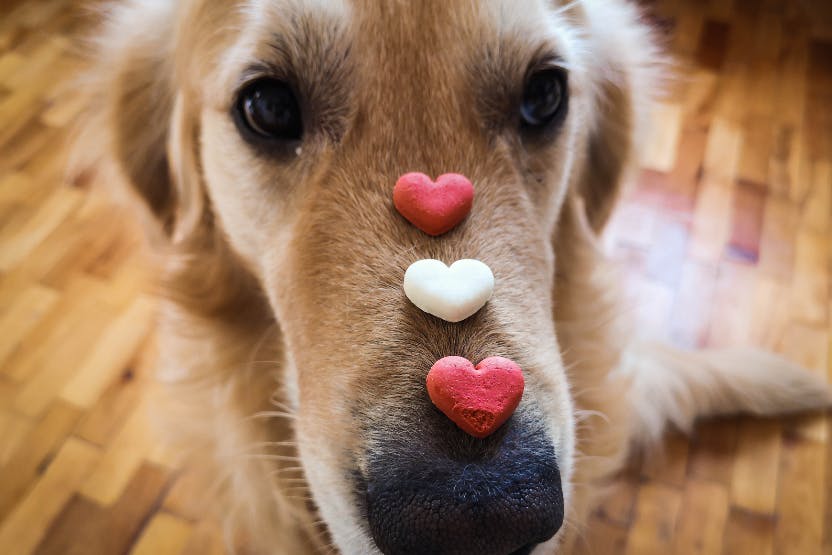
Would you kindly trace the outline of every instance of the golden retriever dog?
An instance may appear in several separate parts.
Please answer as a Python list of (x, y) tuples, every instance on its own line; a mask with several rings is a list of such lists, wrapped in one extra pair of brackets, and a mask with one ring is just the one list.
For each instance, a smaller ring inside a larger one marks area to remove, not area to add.
[[(822, 379), (773, 355), (743, 349), (687, 352), (638, 340), (618, 308), (616, 276), (597, 241), (633, 164), (663, 66), (649, 30), (635, 7), (622, 0), (182, 0), (131, 0), (110, 8), (97, 48), (86, 144), (112, 165), (146, 211), (161, 276), (160, 379), (165, 386), (164, 426), (203, 465), (212, 463), (226, 496), (216, 507), (234, 534), (253, 553), (518, 554), (569, 553), (599, 495), (632, 450), (659, 440), (667, 426), (688, 430), (696, 418), (738, 412), (765, 415), (828, 406), (832, 397)], [(494, 354), (511, 358), (523, 368), (526, 386), (518, 409), (496, 433), (479, 440), (461, 431), (430, 402), (424, 381), (436, 360), (452, 354), (476, 362)], [(402, 292), (403, 273), (413, 261), (481, 259), (497, 278), (492, 299), (477, 314), (459, 323), (448, 323), (416, 308)], [(397, 214), (390, 197), (398, 176), (415, 171), (427, 174), (462, 173), (473, 182), (477, 194), (468, 218), (448, 234), (430, 238)]]

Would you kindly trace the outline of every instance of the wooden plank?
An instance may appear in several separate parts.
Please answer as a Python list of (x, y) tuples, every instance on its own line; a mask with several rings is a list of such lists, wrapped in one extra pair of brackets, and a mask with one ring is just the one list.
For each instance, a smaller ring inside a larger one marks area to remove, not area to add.
[(80, 416), (80, 412), (77, 408), (62, 402), (55, 402), (39, 422), (34, 424), (26, 442), (19, 444), (18, 448), (10, 453), (8, 460), (0, 469), (3, 476), (14, 476), (14, 479), (0, 480), (0, 523), (8, 515), (21, 498), (35, 482), (42, 471), (49, 463), (66, 439)]
[(654, 239), (647, 259), (646, 274), (647, 278), (670, 288), (674, 290), (678, 288), (681, 277), (689, 240), (689, 229), (685, 222), (676, 217), (658, 217)]
[(642, 166), (654, 170), (668, 172), (675, 166), (677, 147), (681, 133), (682, 115), (681, 107), (673, 104), (659, 104), (652, 115), (651, 129), (653, 130), (644, 149), (645, 153), (642, 160)]
[(763, 217), (767, 191), (765, 186), (746, 181), (740, 180), (735, 184), (733, 203), (733, 209), (732, 228), (727, 247), (727, 254), (731, 259), (752, 264), (756, 264), (759, 258), (760, 244), (762, 232)]
[(681, 489), (685, 487), (687, 475), (687, 467), (689, 446), (687, 438), (678, 433), (670, 433), (664, 440), (661, 446), (644, 459), (643, 476), (652, 481), (672, 486)]
[(711, 125), (703, 161), (703, 177), (715, 183), (724, 185), (732, 182), (736, 175), (740, 157), (743, 137), (741, 131), (736, 124), (719, 117), (715, 117)]
[[(78, 304), (78, 299), (71, 299), (70, 305), (55, 304), (56, 310), (66, 307), (67, 311), (55, 315), (64, 321), (56, 328), (60, 333), (53, 333), (46, 337), (44, 344), (34, 344), (31, 333), (22, 345), (17, 356), (11, 359), (8, 370), (10, 378), (24, 381), (14, 402), (15, 410), (33, 417), (42, 413), (49, 404), (59, 395), (61, 390), (76, 372), (79, 365), (113, 319), (113, 311), (101, 303), (97, 303), (88, 297), (85, 304)], [(27, 348), (32, 349), (31, 353), (25, 352)], [(72, 342), (66, 339), (72, 336)]]
[(755, 513), (766, 514), (774, 514), (778, 490), (773, 485), (777, 484), (780, 453), (780, 426), (778, 422), (762, 420), (742, 420), (739, 430), (739, 439), (734, 464), (730, 495), (733, 506)]
[(630, 465), (634, 467), (624, 472), (616, 481), (603, 499), (597, 512), (599, 518), (619, 527), (627, 529), (631, 526), (635, 516), (635, 507), (640, 484), (640, 472), (638, 466)]
[(729, 238), (733, 199), (733, 187), (729, 184), (723, 183), (706, 178), (702, 182), (696, 203), (691, 233), (691, 255), (695, 260), (705, 263), (714, 263), (720, 259), (725, 245)]
[(687, 260), (682, 267), (682, 273), (673, 312), (677, 317), (672, 319), (670, 325), (670, 338), (675, 344), (690, 348), (700, 348), (704, 346), (707, 340), (708, 336), (717, 276), (716, 265)]
[(779, 497), (777, 505), (779, 518), (775, 531), (774, 543), (776, 552), (786, 555), (822, 555), (824, 512), (827, 490), (821, 486), (825, 481), (825, 460), (826, 451), (823, 444), (815, 441), (787, 437), (782, 453), (781, 478), (779, 482)]
[(725, 488), (720, 484), (693, 479), (689, 481), (685, 487), (672, 552), (677, 555), (705, 555), (721, 553), (729, 506), (728, 494)]
[(22, 203), (29, 195), (31, 191), (31, 180), (24, 174), (16, 172), (9, 172), (0, 179), (0, 204), (6, 205)]
[(774, 551), (773, 540), (776, 519), (772, 517), (753, 514), (737, 508), (732, 508), (729, 514), (723, 546), (723, 553), (727, 554), (772, 555)]
[[(64, 139), (65, 130), (54, 129), (43, 126), (40, 122), (36, 122), (24, 129), (15, 136), (15, 140), (2, 147), (3, 156), (0, 160), (0, 172), (20, 171), (27, 162), (45, 149), (50, 148), (59, 148), (61, 144), (56, 144), (57, 141)], [(30, 184), (29, 200), (33, 202), (37, 199), (32, 196), (33, 189), (40, 191), (51, 192), (53, 184), (38, 180)]]
[(697, 428), (690, 454), (688, 472), (690, 476), (706, 481), (716, 482), (730, 488), (733, 472), (733, 462), (737, 447), (738, 435), (738, 422), (734, 420), (719, 419), (700, 424)]
[[(662, 208), (670, 211), (672, 216), (680, 222), (690, 223), (695, 204), (695, 200), (703, 172), (702, 161), (708, 142), (709, 129), (708, 124), (696, 121), (696, 116), (700, 119), (710, 120), (708, 102), (708, 97), (698, 100), (693, 100), (696, 104), (685, 109), (698, 111), (691, 122), (684, 124), (678, 147), (678, 153), (673, 171), (655, 187), (657, 193), (662, 195), (664, 202)], [(642, 171), (640, 182), (643, 186), (648, 171)], [(711, 92), (706, 90), (703, 94), (707, 94)]]
[(62, 398), (76, 405), (87, 408), (91, 407), (110, 383), (122, 372), (148, 334), (156, 312), (156, 302), (146, 297), (138, 296), (131, 306), (112, 322), (104, 334), (100, 337), (96, 346), (85, 360), (75, 371), (72, 377), (60, 393)]
[(136, 407), (123, 427), (106, 447), (98, 467), (83, 484), (80, 490), (82, 494), (102, 505), (109, 505), (119, 498), (134, 472), (149, 455), (158, 439), (154, 434), (151, 427), (150, 414), (146, 405), (140, 402)]
[(59, 225), (78, 205), (82, 199), (82, 195), (77, 191), (69, 189), (59, 189), (52, 193), (49, 199), (32, 219), (28, 220), (25, 224), (15, 229), (4, 229), (0, 239), (0, 270), (7, 271), (17, 264), (25, 257)]
[(64, 444), (42, 477), (26, 496), (0, 524), (0, 546), (13, 546), (18, 553), (30, 553), (40, 541), (52, 520), (72, 496), (76, 487), (95, 466), (100, 455), (98, 449), (84, 442), (70, 438)]
[(771, 195), (766, 198), (760, 240), (759, 265), (760, 271), (785, 283), (791, 282), (795, 258), (795, 245), (799, 219), (799, 213), (796, 207), (786, 197)]
[(587, 524), (587, 529), (592, 531), (578, 539), (574, 549), (570, 552), (574, 555), (591, 555), (625, 553), (627, 538), (629, 530), (605, 519), (594, 513)]
[(207, 520), (199, 523), (194, 529), (192, 534), (181, 555), (227, 555), (226, 543), (220, 531), (217, 523), (211, 520)]
[(4, 334), (0, 334), (0, 367), (15, 351), (21, 342), (52, 308), (58, 300), (59, 294), (53, 290), (36, 284), (27, 287), (21, 291), (19, 296), (7, 307), (0, 306), (0, 329), (4, 330)]
[[(14, 413), (0, 410), (0, 436), (3, 440), (0, 444), (0, 469), (4, 468), (21, 443), (25, 440), (28, 440), (32, 432), (33, 424), (30, 419)], [(0, 407), (5, 406), (5, 404), (0, 396)], [(0, 491), (2, 491), (2, 486), (0, 486)]]
[(76, 435), (90, 442), (103, 446), (109, 444), (120, 431), (139, 403), (155, 367), (156, 356), (154, 344), (147, 344), (141, 351), (137, 357), (128, 364), (118, 379), (112, 382), (102, 394), (94, 406), (84, 416), (75, 431)]
[[(21, 382), (36, 374), (39, 370), (52, 365), (54, 360), (71, 361), (80, 359), (101, 330), (91, 321), (86, 321), (85, 317), (92, 315), (99, 316), (94, 320), (99, 324), (103, 324), (106, 319), (102, 313), (110, 309), (104, 304), (97, 300), (104, 285), (100, 281), (77, 275), (62, 296), (23, 340), (10, 358), (0, 369), (0, 374), (13, 381)], [(0, 298), (4, 293), (3, 286), (8, 284), (11, 294), (19, 285), (18, 276), (11, 277), (8, 282), (0, 281)], [(78, 333), (73, 342), (67, 342), (66, 337)]]
[(26, 60), (20, 53), (13, 51), (9, 51), (0, 56), (0, 83), (6, 88), (10, 88), (8, 82), (12, 75), (25, 65)]
[(789, 301), (789, 287), (777, 280), (767, 277), (762, 277), (758, 274), (752, 312), (752, 343), (760, 348), (774, 352), (782, 351), (784, 338), (793, 324), (791, 317), (791, 307)]
[(199, 521), (212, 516), (212, 509), (220, 501), (219, 492), (219, 485), (216, 481), (216, 477), (213, 473), (211, 465), (191, 466), (180, 473), (164, 499), (162, 506), (166, 511), (191, 521)]
[(753, 268), (743, 264), (727, 261), (720, 264), (718, 274), (714, 296), (714, 306), (708, 338), (707, 345), (713, 347), (748, 346), (753, 336), (753, 324), (751, 318), (756, 286), (756, 275)]
[(635, 520), (629, 532), (626, 553), (630, 555), (636, 555), (667, 554), (672, 547), (674, 530), (677, 516), (681, 505), (682, 498), (680, 493), (677, 489), (657, 484), (648, 483), (641, 486), (638, 496)]
[(192, 525), (180, 518), (166, 513), (158, 513), (150, 522), (135, 546), (130, 552), (131, 555), (158, 555), (177, 554), (183, 551), (189, 542), (192, 531)]
[(830, 239), (828, 235), (800, 229), (797, 234), (794, 273), (792, 284), (791, 297), (794, 318), (802, 322), (825, 325), (828, 321), (826, 300), (829, 293), (829, 267)]
[(832, 218), (832, 160), (814, 161), (811, 170), (811, 179), (807, 193), (807, 198), (804, 204), (803, 219), (802, 224), (808, 229), (814, 232), (829, 235)]
[(102, 507), (88, 499), (76, 494), (56, 517), (46, 535), (34, 551), (34, 555), (84, 555), (92, 553), (124, 553), (128, 551), (142, 527), (153, 514), (169, 483), (169, 473), (158, 467), (144, 463), (138, 468), (121, 496), (112, 506)]

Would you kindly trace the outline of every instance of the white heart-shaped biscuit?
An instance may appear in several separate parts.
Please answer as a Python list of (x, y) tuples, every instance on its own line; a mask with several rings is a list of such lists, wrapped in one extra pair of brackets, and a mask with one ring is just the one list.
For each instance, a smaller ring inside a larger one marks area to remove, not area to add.
[(405, 294), (411, 302), (423, 311), (450, 322), (459, 322), (476, 313), (491, 297), (494, 285), (494, 277), (490, 268), (482, 261), (471, 259), (462, 259), (455, 262), (449, 267), (439, 260), (431, 259), (423, 259), (411, 264), (405, 273), (403, 286)]

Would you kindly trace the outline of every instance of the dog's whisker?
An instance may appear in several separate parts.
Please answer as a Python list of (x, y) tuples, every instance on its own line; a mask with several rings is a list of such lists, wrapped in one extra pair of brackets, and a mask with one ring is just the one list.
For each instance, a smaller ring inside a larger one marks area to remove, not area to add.
[(561, 6), (554, 11), (554, 15), (560, 15), (568, 11), (572, 10), (575, 6), (580, 5), (582, 0), (574, 0), (570, 2)]
[(283, 484), (308, 484), (308, 482), (305, 478), (299, 477), (297, 478), (286, 478), (280, 479), (280, 483)]
[(279, 476), (294, 473), (299, 473), (303, 475), (303, 467), (282, 467), (284, 468), (279, 468), (269, 471), (269, 477), (275, 479), (284, 480)]
[(294, 420), (298, 417), (296, 414), (280, 411), (261, 411), (251, 415), (246, 419), (253, 419), (284, 418)]
[(601, 418), (604, 422), (609, 424), (610, 422), (609, 416), (600, 411), (587, 409), (580, 409), (575, 411), (576, 422), (581, 423), (593, 417)]
[(303, 472), (304, 470), (302, 466), (292, 466), (288, 467), (282, 467), (278, 469), (277, 468), (277, 472), (283, 473), (286, 472)]
[(311, 497), (302, 495), (286, 495), (288, 496), (283, 496), (283, 500), (290, 503), (304, 505), (315, 501)]
[(294, 441), (267, 441), (265, 442), (258, 442), (253, 445), (257, 445), (282, 446), (289, 447), (297, 447), (298, 443)]
[(279, 329), (276, 323), (274, 323), (266, 327), (254, 345), (251, 351), (251, 358), (248, 362), (249, 366), (254, 363), (254, 358), (260, 351), (268, 338), (274, 336), (277, 329)]
[(277, 400), (273, 397), (270, 401), (271, 404), (282, 411), (284, 411), (291, 414), (295, 414), (296, 411), (291, 407), (285, 403)]
[(237, 455), (250, 460), (258, 460), (281, 461), (289, 461), (298, 462), (301, 460), (297, 457), (293, 456), (279, 455), (260, 453), (241, 453)]
[(252, 450), (263, 448), (264, 449), (272, 448), (277, 449), (293, 449), (297, 446), (295, 444), (290, 442), (274, 441), (265, 441), (261, 442), (256, 442), (249, 445), (245, 452)]
[(273, 392), (269, 398), (269, 403), (277, 408), (281, 410), (285, 410), (286, 412), (295, 413), (297, 412), (297, 407), (291, 405), (285, 402), (286, 394), (283, 387), (279, 387), (278, 389)]

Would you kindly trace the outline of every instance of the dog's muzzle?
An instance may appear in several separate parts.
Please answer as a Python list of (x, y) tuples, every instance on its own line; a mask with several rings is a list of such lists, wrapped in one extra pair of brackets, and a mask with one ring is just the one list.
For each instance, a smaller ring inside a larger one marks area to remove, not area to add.
[(457, 429), (444, 428), (440, 434), (432, 434), (428, 441), (398, 439), (386, 444), (382, 451), (370, 457), (366, 482), (366, 508), (369, 527), (376, 545), (386, 555), (415, 554), (450, 555), (501, 555), (528, 554), (539, 544), (553, 537), (563, 524), (564, 505), (559, 471), (552, 442), (531, 418), (525, 426), (522, 418), (516, 415), (496, 433), (483, 440), (473, 439)]

